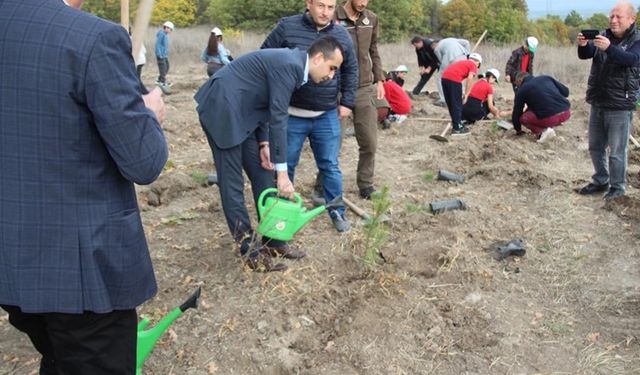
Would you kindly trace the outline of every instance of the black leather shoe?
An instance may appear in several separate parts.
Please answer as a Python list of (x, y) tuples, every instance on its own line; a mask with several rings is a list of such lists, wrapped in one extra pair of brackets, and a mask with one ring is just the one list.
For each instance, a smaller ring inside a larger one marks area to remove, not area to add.
[(585, 195), (591, 195), (607, 191), (609, 187), (607, 184), (603, 185), (598, 185), (591, 183), (589, 183), (589, 184), (581, 188), (579, 188), (575, 190), (578, 194)]
[(604, 195), (603, 199), (605, 200), (609, 200), (614, 199), (620, 197), (624, 195), (624, 191), (619, 189), (613, 189), (613, 188), (609, 190), (607, 194)]
[(270, 246), (265, 245), (266, 251), (273, 257), (277, 257), (279, 256), (288, 259), (300, 259), (306, 256), (305, 252), (296, 247), (286, 244), (281, 246), (276, 247)]

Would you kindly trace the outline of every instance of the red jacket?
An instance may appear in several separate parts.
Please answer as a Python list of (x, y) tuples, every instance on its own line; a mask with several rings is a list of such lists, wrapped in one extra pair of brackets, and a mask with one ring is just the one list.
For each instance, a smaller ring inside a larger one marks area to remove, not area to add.
[(386, 80), (384, 84), (385, 93), (385, 97), (389, 103), (392, 111), (397, 114), (401, 115), (408, 114), (411, 110), (411, 99), (403, 89), (402, 87), (392, 80)]

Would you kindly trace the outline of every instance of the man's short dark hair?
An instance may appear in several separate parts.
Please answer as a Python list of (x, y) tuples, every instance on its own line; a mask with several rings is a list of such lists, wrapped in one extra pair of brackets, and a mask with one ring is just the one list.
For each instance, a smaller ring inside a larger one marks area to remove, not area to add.
[(527, 77), (531, 75), (527, 72), (521, 71), (516, 74), (515, 81), (518, 82), (525, 79)]
[(342, 46), (335, 37), (328, 36), (324, 36), (314, 41), (307, 50), (307, 52), (310, 57), (315, 55), (319, 53), (322, 53), (325, 59), (331, 59), (335, 52), (337, 48), (344, 57), (344, 50)]
[(411, 44), (415, 44), (423, 40), (424, 39), (420, 36), (416, 36), (418, 35), (414, 36), (411, 40)]

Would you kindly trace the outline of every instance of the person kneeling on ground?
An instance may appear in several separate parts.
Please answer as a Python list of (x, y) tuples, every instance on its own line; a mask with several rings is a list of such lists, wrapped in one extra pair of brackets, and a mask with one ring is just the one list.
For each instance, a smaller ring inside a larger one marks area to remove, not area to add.
[[(568, 101), (569, 91), (567, 87), (550, 76), (542, 75), (534, 77), (526, 72), (520, 72), (516, 77), (516, 84), (519, 88), (515, 98), (512, 116), (512, 121), (515, 129), (518, 135), (525, 134), (521, 129), (521, 125), (523, 125), (532, 131), (538, 138), (538, 143), (543, 143), (549, 138), (555, 136), (555, 132), (552, 128), (560, 125), (571, 117), (570, 106), (570, 102)], [(523, 112), (525, 104), (527, 106), (527, 110)]]
[(403, 90), (404, 78), (409, 69), (404, 65), (400, 65), (393, 71), (389, 72), (384, 83), (385, 93), (385, 98), (377, 101), (376, 105), (378, 112), (378, 123), (383, 123), (383, 129), (387, 129), (391, 127), (391, 122), (396, 122), (401, 123), (406, 120), (407, 116), (410, 112), (412, 103), (408, 94)]
[[(469, 130), (462, 124), (462, 118), (463, 104), (466, 100), (473, 84), (473, 78), (477, 73), (482, 61), (481, 55), (477, 53), (473, 53), (469, 55), (468, 60), (464, 60), (458, 61), (448, 66), (446, 70), (442, 73), (442, 85), (444, 97), (451, 117), (453, 130), (452, 131), (452, 136), (464, 136), (469, 134)], [(466, 79), (466, 86), (465, 91), (468, 95), (463, 98), (462, 82)]]
[(489, 113), (493, 114), (495, 118), (499, 119), (501, 117), (501, 113), (498, 108), (495, 107), (493, 96), (494, 92), (493, 85), (498, 82), (500, 75), (499, 70), (491, 68), (493, 69), (488, 69), (484, 76), (473, 85), (466, 101), (463, 106), (462, 119), (468, 124), (472, 124), (479, 120), (486, 119)]

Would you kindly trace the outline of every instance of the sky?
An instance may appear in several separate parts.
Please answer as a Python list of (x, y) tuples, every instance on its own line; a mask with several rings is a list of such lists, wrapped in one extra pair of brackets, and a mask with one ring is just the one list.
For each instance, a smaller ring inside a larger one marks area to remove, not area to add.
[[(608, 15), (610, 10), (619, 1), (617, 0), (538, 0), (527, 0), (530, 18), (536, 18), (543, 17), (547, 14), (560, 15), (563, 19), (571, 10), (575, 10), (584, 17), (589, 17), (594, 13), (603, 13)], [(633, 5), (638, 5), (636, 1), (632, 1)]]

